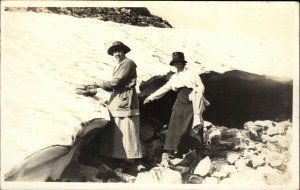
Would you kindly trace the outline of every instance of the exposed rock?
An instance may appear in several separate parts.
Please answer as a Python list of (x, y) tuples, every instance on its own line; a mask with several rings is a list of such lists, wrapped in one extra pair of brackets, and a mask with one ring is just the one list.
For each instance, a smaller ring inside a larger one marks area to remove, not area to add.
[(213, 177), (206, 177), (202, 182), (202, 184), (218, 184), (219, 182), (219, 180), (217, 178)]
[(141, 26), (152, 26), (162, 28), (173, 28), (168, 22), (164, 20), (160, 17), (152, 15), (148, 9), (144, 7), (125, 7), (121, 8), (105, 7), (21, 7), (23, 8), (15, 7), (9, 7), (4, 10), (7, 11), (16, 11), (23, 12), (27, 11), (47, 13), (53, 13), (67, 15), (84, 18), (97, 18), (104, 21), (110, 21), (127, 24)]
[(210, 174), (210, 173), (212, 169), (212, 164), (210, 159), (208, 156), (206, 157), (200, 161), (195, 170), (194, 169), (194, 174), (199, 175), (202, 177), (206, 176), (206, 175)]
[(247, 130), (248, 130), (254, 126), (255, 126), (253, 121), (249, 121), (245, 123), (244, 122), (243, 128)]
[(203, 178), (196, 175), (191, 175), (188, 180), (188, 183), (195, 184), (201, 184), (203, 180)]
[(288, 148), (290, 144), (290, 143), (289, 139), (285, 136), (281, 135), (276, 135), (274, 136), (273, 136), (269, 138), (269, 142), (275, 143), (281, 147), (284, 148)]
[(235, 167), (240, 170), (244, 169), (244, 168), (248, 167), (249, 163), (250, 163), (250, 159), (238, 159), (235, 163)]
[(276, 152), (268, 152), (270, 153), (266, 154), (266, 163), (270, 164), (273, 167), (277, 167), (281, 166), (281, 165), (283, 162), (283, 155), (280, 154)]
[(259, 154), (261, 152), (265, 145), (262, 143), (256, 143), (255, 147), (256, 145), (256, 150)]
[(265, 142), (269, 141), (270, 138), (271, 137), (265, 134), (262, 134), (261, 137), (263, 143), (267, 143)]
[(260, 126), (264, 127), (264, 130), (268, 130), (267, 129), (274, 126), (274, 122), (270, 120), (265, 120), (261, 121), (263, 120), (258, 120), (254, 122), (254, 125)]
[(215, 177), (222, 180), (223, 179), (227, 177), (229, 173), (220, 171), (218, 172), (216, 172), (211, 175), (213, 177)]
[(206, 130), (213, 126), (213, 124), (211, 122), (204, 120), (204, 125), (203, 123), (204, 129), (205, 130)]
[(251, 157), (251, 162), (253, 167), (256, 168), (259, 166), (264, 165), (265, 163), (265, 157), (261, 154), (257, 155), (255, 155)]
[(222, 131), (222, 132), (221, 136), (223, 140), (225, 139), (237, 137), (239, 135), (240, 131), (241, 130), (235, 129), (230, 129), (226, 130)]
[(115, 172), (115, 178), (121, 181), (128, 183), (134, 183), (136, 179), (137, 178), (131, 175), (126, 174), (122, 172)]
[(171, 164), (176, 165), (183, 161), (183, 159), (177, 158), (173, 159), (171, 159), (170, 162)]
[(277, 151), (278, 150), (276, 146), (273, 144), (269, 142), (268, 141), (266, 145), (269, 150), (273, 151)]
[(282, 128), (283, 130), (284, 131), (285, 131), (290, 128), (292, 127), (292, 122), (291, 124), (290, 120), (286, 120), (288, 121), (284, 121), (277, 123), (276, 122), (276, 127)]
[(257, 168), (257, 171), (264, 174), (264, 175), (267, 174), (278, 174), (279, 172), (279, 170), (273, 168), (268, 165), (264, 165), (266, 166), (261, 166)]
[(281, 125), (275, 125), (277, 126), (268, 128), (268, 130), (266, 132), (267, 135), (271, 136), (279, 134), (283, 134), (285, 132), (285, 128)]
[(212, 163), (213, 169), (213, 171), (221, 171), (221, 169), (222, 169), (224, 165), (228, 165), (228, 163), (226, 159), (222, 157), (219, 157), (215, 158), (211, 158), (213, 159)]
[(286, 132), (286, 136), (290, 141), (291, 143), (293, 135), (293, 131), (291, 127), (289, 128), (288, 128)]
[(228, 162), (228, 163), (233, 164), (234, 164), (236, 160), (240, 157), (240, 154), (236, 153), (228, 153), (227, 156), (227, 158), (226, 158)]
[(251, 150), (247, 149), (249, 150), (244, 150), (243, 154), (244, 158), (249, 159), (250, 159), (254, 156), (255, 152), (254, 150)]
[(140, 184), (144, 183), (150, 184), (148, 183), (169, 184), (179, 184), (182, 182), (182, 178), (180, 173), (176, 171), (172, 170), (168, 168), (156, 167), (157, 168), (153, 168), (148, 172), (139, 173), (135, 181), (135, 183), (139, 183)]
[(218, 142), (219, 140), (220, 138), (221, 140), (221, 131), (219, 129), (215, 129), (215, 130), (210, 133), (209, 132), (208, 139), (213, 143), (214, 142)]
[[(229, 174), (237, 172), (237, 170), (235, 166), (233, 165), (225, 165), (221, 168), (220, 172), (224, 172)], [(237, 164), (237, 161), (236, 162)]]
[(262, 126), (258, 126), (254, 125), (255, 126), (249, 129), (250, 135), (250, 139), (253, 140), (258, 141), (262, 141), (261, 136), (263, 132), (263, 128)]

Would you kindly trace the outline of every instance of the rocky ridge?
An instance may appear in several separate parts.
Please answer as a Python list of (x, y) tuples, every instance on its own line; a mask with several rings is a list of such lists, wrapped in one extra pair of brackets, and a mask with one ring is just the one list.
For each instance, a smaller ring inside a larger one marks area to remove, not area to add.
[(148, 9), (144, 7), (6, 7), (5, 10), (8, 11), (20, 11), (22, 12), (27, 11), (36, 12), (49, 13), (53, 13), (72, 16), (83, 18), (94, 18), (105, 21), (112, 21), (118, 23), (128, 24), (132, 25), (145, 27), (150, 26), (162, 28), (172, 28), (172, 26), (165, 20), (158, 16), (152, 15)]

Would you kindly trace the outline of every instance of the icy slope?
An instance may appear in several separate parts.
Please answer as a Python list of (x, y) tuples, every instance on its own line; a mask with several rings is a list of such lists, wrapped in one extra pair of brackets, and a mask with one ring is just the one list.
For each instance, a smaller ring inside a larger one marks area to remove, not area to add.
[[(292, 56), (278, 45), (238, 35), (218, 32), (214, 33), (202, 31), (190, 31), (171, 29), (162, 29), (151, 27), (137, 27), (92, 19), (40, 13), (19, 13), (5, 12), (3, 15), (1, 49), (1, 132), (2, 146), (1, 167), (4, 173), (27, 156), (40, 149), (55, 144), (68, 145), (72, 143), (72, 138), (79, 126), (80, 122), (89, 120), (98, 117), (107, 117), (107, 113), (102, 108), (99, 102), (94, 99), (81, 96), (75, 94), (76, 85), (88, 83), (101, 79), (108, 79), (111, 75), (112, 70), (115, 65), (113, 57), (108, 56), (106, 52), (112, 41), (121, 40), (133, 50), (127, 56), (135, 61), (138, 66), (138, 83), (154, 75), (163, 74), (172, 69), (168, 64), (173, 51), (184, 51), (190, 67), (194, 67), (196, 71), (200, 73), (211, 70), (222, 72), (233, 69), (239, 69), (259, 74), (266, 74), (281, 77), (291, 76)], [(97, 96), (101, 101), (107, 100), (109, 94), (100, 90)]]

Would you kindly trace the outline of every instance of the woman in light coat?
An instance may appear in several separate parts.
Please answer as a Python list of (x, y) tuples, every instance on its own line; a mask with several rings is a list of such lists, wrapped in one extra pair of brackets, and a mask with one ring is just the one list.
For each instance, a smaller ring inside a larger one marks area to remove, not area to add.
[(144, 104), (146, 104), (160, 98), (165, 95), (168, 91), (172, 90), (177, 91), (177, 98), (172, 109), (172, 112), (168, 127), (168, 131), (166, 135), (166, 139), (164, 145), (165, 152), (162, 157), (162, 162), (167, 161), (172, 157), (177, 156), (181, 157), (182, 155), (190, 150), (196, 150), (198, 159), (200, 158), (203, 148), (203, 121), (202, 114), (204, 110), (204, 107), (208, 105), (208, 101), (203, 97), (204, 90), (204, 86), (198, 74), (192, 70), (187, 68), (186, 65), (187, 61), (185, 61), (184, 54), (181, 52), (175, 52), (172, 54), (173, 58), (169, 64), (176, 67), (177, 71), (166, 84), (145, 99)]
[[(140, 114), (138, 97), (135, 88), (137, 79), (136, 64), (124, 55), (130, 51), (130, 48), (121, 42), (117, 41), (112, 44), (112, 45), (108, 50), (108, 54), (115, 57), (119, 65), (114, 68), (111, 80), (98, 82), (94, 84), (94, 88), (101, 88), (112, 93), (108, 103), (108, 109), (111, 115), (111, 125), (103, 133), (100, 149), (100, 155), (113, 158), (117, 158), (125, 160), (137, 160), (138, 158), (142, 158), (142, 150), (140, 141), (139, 130), (140, 125), (139, 116)], [(136, 165), (137, 167), (141, 167), (141, 165)]]

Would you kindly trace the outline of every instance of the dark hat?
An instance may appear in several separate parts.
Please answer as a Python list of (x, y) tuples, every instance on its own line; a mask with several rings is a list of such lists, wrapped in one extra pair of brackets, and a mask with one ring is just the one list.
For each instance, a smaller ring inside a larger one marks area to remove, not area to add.
[(122, 43), (123, 42), (117, 41), (115, 42), (113, 42), (112, 46), (108, 49), (108, 53), (109, 55), (113, 55), (113, 52), (116, 50), (123, 50), (125, 54), (129, 52), (130, 50), (130, 48)]
[(184, 53), (180, 52), (174, 52), (172, 55), (172, 62), (171, 60), (170, 65), (174, 66), (173, 65), (174, 63), (178, 61), (180, 61), (186, 63), (188, 62), (185, 60)]

